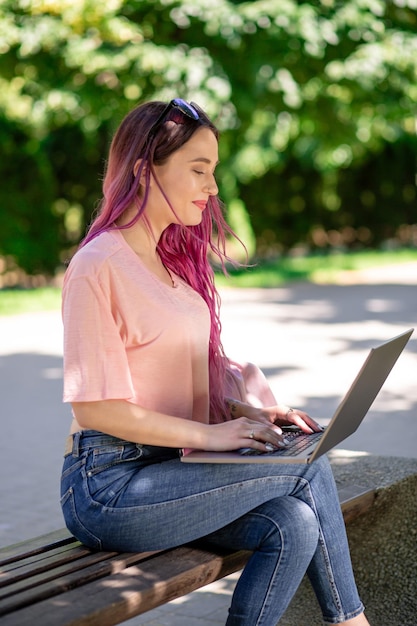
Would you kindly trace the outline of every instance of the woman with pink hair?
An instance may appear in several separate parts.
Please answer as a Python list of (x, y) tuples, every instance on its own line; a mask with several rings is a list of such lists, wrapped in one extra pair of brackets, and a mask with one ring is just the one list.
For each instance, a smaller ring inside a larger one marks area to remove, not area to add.
[(224, 268), (226, 235), (234, 235), (223, 219), (214, 172), (218, 161), (218, 132), (205, 113), (196, 105), (177, 98), (169, 103), (151, 102), (137, 107), (124, 118), (111, 143), (101, 205), (84, 241), (68, 266), (63, 289), (64, 353), (64, 401), (71, 403), (73, 416), (62, 472), (61, 504), (67, 526), (78, 539), (95, 550), (144, 551), (168, 548), (201, 538), (213, 544), (253, 552), (236, 586), (226, 626), (274, 626), (283, 614), (306, 571), (315, 590), (326, 624), (368, 625), (354, 582), (345, 530), (332, 473), (327, 460), (323, 457), (310, 465), (250, 464), (184, 464), (179, 461), (184, 448), (226, 451), (247, 447), (259, 452), (286, 446), (281, 426), (294, 425), (309, 434), (322, 428), (306, 413), (276, 402), (261, 372), (254, 365), (236, 366), (223, 353), (220, 334), (219, 299), (207, 254), (216, 255)]

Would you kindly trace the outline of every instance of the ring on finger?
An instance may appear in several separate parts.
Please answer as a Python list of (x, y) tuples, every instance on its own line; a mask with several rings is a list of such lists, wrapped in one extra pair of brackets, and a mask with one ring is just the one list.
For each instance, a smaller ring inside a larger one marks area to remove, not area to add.
[(254, 439), (254, 430), (252, 429), (249, 435), (249, 437), (250, 439)]

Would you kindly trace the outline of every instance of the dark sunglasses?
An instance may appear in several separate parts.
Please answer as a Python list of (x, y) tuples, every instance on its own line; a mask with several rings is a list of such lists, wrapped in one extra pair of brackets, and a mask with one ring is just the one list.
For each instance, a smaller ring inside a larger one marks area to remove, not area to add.
[(185, 116), (196, 121), (200, 120), (200, 116), (198, 112), (193, 103), (190, 104), (184, 100), (179, 98), (171, 100), (163, 110), (160, 115), (152, 126), (149, 132), (149, 137), (152, 137), (165, 120), (172, 109), (175, 109)]

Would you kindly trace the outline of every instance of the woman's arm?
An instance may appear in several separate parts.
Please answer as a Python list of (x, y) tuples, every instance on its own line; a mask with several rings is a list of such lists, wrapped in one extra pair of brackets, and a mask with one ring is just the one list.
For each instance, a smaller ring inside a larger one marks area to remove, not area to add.
[(164, 414), (141, 407), (125, 400), (103, 400), (101, 401), (77, 402), (72, 403), (73, 412), (79, 426), (83, 429), (91, 429), (100, 431), (128, 441), (150, 445), (174, 447), (200, 447), (204, 440), (204, 424)]
[(148, 410), (124, 400), (106, 400), (91, 402), (72, 402), (73, 412), (79, 426), (83, 429), (91, 429), (100, 431), (128, 441), (151, 445), (179, 448), (192, 448), (219, 451), (233, 450), (242, 447), (250, 447), (264, 451), (266, 442), (280, 448), (283, 444), (280, 428), (265, 420), (252, 419), (245, 416), (235, 420), (213, 425), (209, 425)]

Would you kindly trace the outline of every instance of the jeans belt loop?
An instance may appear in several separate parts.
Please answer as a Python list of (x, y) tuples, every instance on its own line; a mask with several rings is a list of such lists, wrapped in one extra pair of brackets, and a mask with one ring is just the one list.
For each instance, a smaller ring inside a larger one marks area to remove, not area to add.
[(73, 435), (73, 440), (72, 453), (74, 457), (79, 457), (80, 453), (79, 446), (82, 433), (80, 430)]

